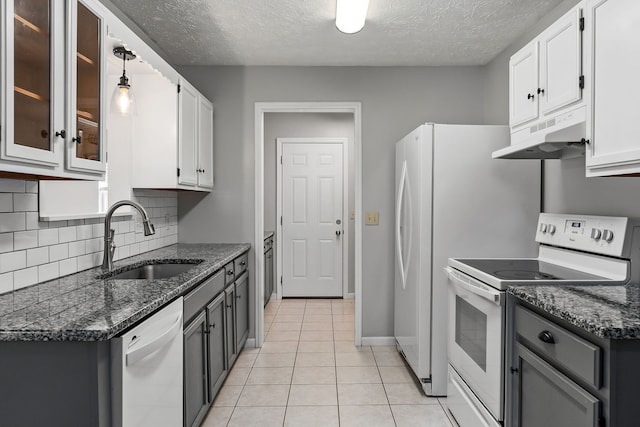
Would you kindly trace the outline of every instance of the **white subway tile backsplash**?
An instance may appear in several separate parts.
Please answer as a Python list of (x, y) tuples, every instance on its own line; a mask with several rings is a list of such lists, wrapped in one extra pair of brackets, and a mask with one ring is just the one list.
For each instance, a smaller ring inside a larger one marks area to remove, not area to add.
[(38, 238), (40, 247), (53, 245), (59, 243), (59, 233), (57, 227), (52, 229), (46, 229), (38, 231)]
[(32, 267), (30, 268), (23, 269), (14, 272), (14, 290), (15, 290), (38, 283), (38, 267)]
[(62, 243), (71, 242), (77, 240), (77, 227), (75, 226), (67, 226), (69, 227), (64, 227), (59, 229), (58, 234), (59, 232), (59, 242)]
[(1, 234), (0, 235), (0, 253), (11, 252), (14, 250), (13, 247), (13, 233), (3, 233)]
[(0, 193), (0, 212), (13, 212), (13, 193)]
[(38, 267), (38, 282), (41, 282), (51, 280), (60, 277), (59, 268), (59, 262), (53, 262), (51, 263), (42, 265)]
[(49, 262), (49, 247), (41, 247), (27, 250), (27, 267), (44, 264)]
[(70, 242), (69, 245), (69, 257), (75, 257), (86, 254), (85, 242), (87, 241), (82, 240), (80, 241)]
[(25, 212), (20, 212), (18, 213), (0, 213), (0, 232), (10, 232), (21, 231), (25, 230)]
[(74, 258), (70, 258), (63, 260), (62, 259), (59, 263), (59, 276), (63, 276), (75, 273), (78, 271), (77, 266), (77, 258), (73, 257)]
[(90, 224), (85, 224), (87, 225), (83, 225), (77, 226), (77, 239), (79, 240), (83, 240), (88, 239), (92, 237), (92, 225)]
[(17, 193), (25, 193), (25, 180), (19, 180), (0, 178), (0, 192)]
[(51, 262), (60, 260), (65, 259), (69, 257), (69, 246), (68, 242), (63, 244), (55, 245), (49, 247), (49, 259)]
[(25, 181), (25, 192), (30, 193), (38, 193), (38, 182), (36, 181)]
[(9, 272), (9, 273), (0, 274), (0, 294), (8, 292), (13, 291), (13, 277), (14, 273), (13, 272)]
[(38, 232), (34, 230), (32, 231), (23, 231), (14, 233), (14, 250), (20, 250), (38, 247)]
[[(98, 266), (102, 263), (104, 228), (104, 218), (92, 218), (52, 222), (40, 221), (37, 210), (38, 182), (0, 179), (0, 293), (7, 292), (37, 283)], [(116, 259), (121, 259), (172, 244), (177, 243), (177, 194), (173, 191), (145, 190), (134, 190), (134, 200), (143, 205), (156, 229), (156, 235), (144, 237), (140, 215), (112, 217), (112, 226), (115, 230)]]
[(33, 212), (38, 210), (38, 195), (31, 193), (14, 193), (13, 198), (14, 212)]
[(17, 251), (1, 254), (0, 255), (0, 273), (4, 273), (21, 269), (24, 269), (26, 266), (26, 251)]

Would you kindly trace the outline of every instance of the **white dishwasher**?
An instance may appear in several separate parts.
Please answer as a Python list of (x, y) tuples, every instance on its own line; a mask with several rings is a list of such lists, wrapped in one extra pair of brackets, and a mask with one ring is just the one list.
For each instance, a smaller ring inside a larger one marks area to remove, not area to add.
[(113, 339), (111, 347), (112, 379), (112, 424), (116, 427), (150, 426), (157, 427), (169, 427), (182, 426), (183, 419), (183, 297), (176, 300), (143, 322), (124, 334)]

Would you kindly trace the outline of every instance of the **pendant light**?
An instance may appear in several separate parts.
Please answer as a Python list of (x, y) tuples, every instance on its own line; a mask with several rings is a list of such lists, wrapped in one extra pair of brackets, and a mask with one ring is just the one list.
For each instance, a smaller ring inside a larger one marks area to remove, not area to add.
[(348, 34), (353, 34), (359, 32), (364, 26), (369, 4), (369, 0), (337, 0), (336, 9), (336, 27), (342, 32)]
[(126, 75), (126, 61), (136, 58), (135, 54), (121, 46), (113, 48), (113, 54), (117, 57), (123, 60), (123, 73), (119, 80), (119, 82), (114, 90), (111, 101), (111, 112), (123, 116), (133, 115), (135, 112), (135, 98), (128, 78)]

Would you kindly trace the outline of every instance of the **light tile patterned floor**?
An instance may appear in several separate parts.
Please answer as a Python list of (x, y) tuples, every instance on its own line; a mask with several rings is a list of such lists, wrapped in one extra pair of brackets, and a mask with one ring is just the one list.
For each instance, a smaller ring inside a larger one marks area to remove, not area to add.
[(306, 427), (397, 426), (452, 427), (440, 400), (424, 396), (395, 347), (353, 346), (354, 326), (354, 300), (330, 299), (286, 299), (281, 301), (270, 301), (265, 308), (265, 343), (261, 349), (245, 349), (240, 355), (203, 423), (204, 427), (225, 426), (302, 426)]

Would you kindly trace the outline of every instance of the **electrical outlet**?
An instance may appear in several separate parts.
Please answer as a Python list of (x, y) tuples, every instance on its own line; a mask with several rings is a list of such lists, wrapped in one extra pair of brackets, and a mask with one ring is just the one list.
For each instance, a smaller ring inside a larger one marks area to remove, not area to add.
[(365, 225), (379, 225), (379, 212), (377, 211), (372, 211), (370, 212), (366, 212), (365, 217)]

